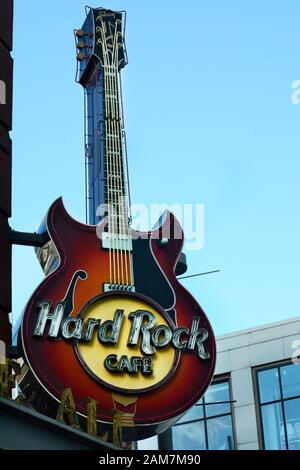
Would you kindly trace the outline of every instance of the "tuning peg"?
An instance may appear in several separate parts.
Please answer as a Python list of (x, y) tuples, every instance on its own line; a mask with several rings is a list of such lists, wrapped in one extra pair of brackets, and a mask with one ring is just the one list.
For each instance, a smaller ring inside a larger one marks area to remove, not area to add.
[(77, 55), (77, 59), (78, 61), (82, 61), (85, 57), (86, 56), (82, 53), (78, 53)]
[(80, 29), (79, 29), (75, 31), (77, 32), (76, 33), (77, 37), (81, 38), (82, 37), (84, 36), (84, 31)]
[(82, 41), (78, 41), (77, 46), (78, 49), (82, 49), (86, 46), (85, 45), (84, 41), (80, 40)]

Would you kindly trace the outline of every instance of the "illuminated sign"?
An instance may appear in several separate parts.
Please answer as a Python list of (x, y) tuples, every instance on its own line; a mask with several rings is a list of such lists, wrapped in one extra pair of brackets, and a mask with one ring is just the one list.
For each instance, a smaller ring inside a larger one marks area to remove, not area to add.
[[(85, 225), (71, 218), (60, 199), (53, 203), (42, 225), (42, 231), (47, 233), (49, 241), (36, 251), (46, 276), (31, 297), (25, 309), (20, 334), (23, 354), (37, 389), (42, 387), (46, 402), (35, 401), (35, 408), (47, 411), (53, 409), (53, 401), (60, 402), (64, 392), (80, 420), (88, 418), (86, 399), (97, 401), (96, 419), (103, 432), (109, 432), (110, 441), (116, 427), (112, 424), (122, 419), (123, 441), (142, 439), (164, 431), (176, 421), (202, 397), (212, 379), (215, 363), (215, 340), (210, 322), (201, 307), (175, 276), (183, 244), (183, 229), (173, 214), (166, 211), (152, 231), (139, 233), (130, 226), (131, 215), (121, 102), (119, 71), (128, 63), (124, 38), (125, 13), (101, 9), (87, 9), (88, 14), (82, 29), (76, 31), (78, 80), (86, 89), (87, 107), (86, 111), (87, 131), (86, 151), (89, 212), (90, 223), (95, 222), (96, 207), (100, 218), (98, 225)], [(22, 390), (26, 396), (27, 390), (25, 385)], [(98, 205), (104, 206), (100, 212)]]
[[(212, 379), (215, 362), (215, 340), (210, 324), (202, 309), (177, 280), (174, 274), (169, 276), (163, 290), (153, 290), (152, 299), (143, 293), (142, 279), (136, 278), (135, 285), (137, 292), (116, 290), (101, 293), (101, 287), (107, 283), (106, 263), (109, 249), (102, 247), (96, 233), (102, 228), (82, 224), (70, 218), (59, 198), (51, 207), (47, 216), (47, 229), (51, 236), (52, 247), (46, 250), (52, 255), (56, 251), (59, 262), (52, 262), (52, 269), (31, 297), (25, 309), (21, 330), (21, 335), (24, 357), (38, 383), (47, 391), (49, 399), (60, 402), (63, 391), (71, 388), (78, 416), (86, 417), (86, 397), (99, 402), (96, 417), (102, 431), (112, 433), (114, 414), (118, 410), (122, 415), (124, 440), (142, 439), (167, 429), (202, 396)], [(160, 248), (155, 238), (151, 239), (152, 249), (164, 270), (172, 257), (171, 252), (182, 241), (170, 240), (169, 247)], [(169, 285), (175, 302), (171, 309), (162, 305)], [(143, 240), (144, 245), (149, 247), (149, 240)], [(137, 242), (133, 241), (133, 255)], [(47, 261), (43, 253), (43, 262)], [(155, 277), (152, 284), (155, 289)]]
[[(167, 316), (160, 307), (146, 301), (142, 296), (131, 292), (119, 294), (112, 293), (100, 295), (88, 303), (77, 317), (70, 317), (63, 319), (65, 307), (64, 302), (59, 302), (52, 313), (50, 302), (44, 301), (38, 305), (39, 313), (33, 334), (34, 338), (45, 337), (51, 340), (61, 338), (67, 341), (76, 341), (76, 353), (81, 363), (92, 376), (112, 389), (136, 392), (146, 388), (159, 386), (174, 368), (179, 359), (178, 352), (194, 351), (199, 359), (208, 360), (211, 356), (205, 349), (205, 342), (208, 338), (208, 331), (200, 326), (200, 317), (191, 318), (191, 327), (173, 327)], [(127, 382), (123, 374), (136, 375)], [(139, 374), (146, 377), (143, 381)]]

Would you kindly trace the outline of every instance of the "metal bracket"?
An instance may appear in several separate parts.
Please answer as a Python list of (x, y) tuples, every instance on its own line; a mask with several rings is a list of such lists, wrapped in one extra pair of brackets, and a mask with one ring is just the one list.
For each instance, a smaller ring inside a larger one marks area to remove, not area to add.
[(10, 238), (11, 244), (26, 246), (41, 247), (50, 240), (48, 233), (46, 232), (42, 234), (25, 232), (16, 231), (11, 229)]

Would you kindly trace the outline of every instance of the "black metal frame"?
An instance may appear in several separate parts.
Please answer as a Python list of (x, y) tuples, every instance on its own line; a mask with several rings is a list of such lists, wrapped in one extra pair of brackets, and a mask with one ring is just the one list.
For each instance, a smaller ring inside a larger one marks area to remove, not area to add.
[[(289, 450), (288, 436), (287, 432), (285, 410), (284, 403), (288, 401), (300, 398), (300, 395), (296, 395), (292, 397), (283, 398), (283, 390), (280, 369), (282, 367), (294, 364), (290, 360), (286, 361), (281, 361), (262, 366), (254, 367), (255, 389), (255, 394), (257, 398), (257, 407), (259, 422), (259, 435), (261, 442), (263, 450), (266, 450), (262, 415), (262, 407), (266, 405), (280, 404), (282, 413), (284, 434), (286, 446), (286, 450)], [(261, 402), (259, 385), (258, 374), (261, 372), (273, 369), (278, 369), (279, 386), (280, 394), (280, 399), (267, 402), (263, 403)]]
[[(204, 425), (205, 443), (206, 449), (204, 450), (209, 450), (208, 439), (207, 421), (209, 420), (226, 416), (231, 416), (232, 429), (233, 433), (233, 448), (228, 450), (236, 450), (235, 437), (235, 433), (233, 415), (233, 406), (234, 400), (225, 401), (221, 402), (214, 402), (206, 403), (203, 396), (203, 403), (199, 403), (194, 406), (203, 406), (203, 418), (196, 419), (183, 422), (177, 423), (172, 428), (183, 426), (187, 424), (196, 423), (203, 421)], [(206, 416), (206, 406), (221, 404), (225, 403), (230, 403), (230, 412), (224, 413), (212, 416)], [(219, 380), (215, 380), (210, 386), (222, 383), (228, 383), (230, 396), (231, 394), (231, 384), (230, 379), (229, 377), (223, 378)]]
[(12, 244), (26, 246), (41, 247), (50, 240), (48, 233), (46, 232), (42, 234), (25, 232), (16, 231), (11, 229), (10, 236), (10, 240)]

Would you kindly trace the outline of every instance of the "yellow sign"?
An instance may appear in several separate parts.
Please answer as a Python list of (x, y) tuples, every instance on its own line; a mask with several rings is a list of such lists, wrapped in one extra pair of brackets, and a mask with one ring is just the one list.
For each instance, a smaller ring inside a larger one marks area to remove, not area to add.
[[(146, 356), (141, 351), (141, 336), (137, 344), (128, 344), (128, 339), (132, 330), (132, 320), (133, 312), (151, 312), (159, 325), (169, 326), (162, 314), (142, 299), (135, 297), (127, 297), (123, 295), (117, 295), (100, 298), (88, 306), (84, 313), (84, 323), (94, 320), (101, 321), (101, 324), (108, 321), (106, 335), (111, 338), (115, 332), (118, 336), (115, 342), (100, 342), (95, 334), (90, 343), (78, 342), (77, 349), (80, 359), (88, 371), (97, 379), (108, 386), (121, 390), (127, 390), (133, 392), (139, 392), (150, 387), (158, 386), (171, 372), (177, 352), (169, 345), (160, 349), (156, 348), (155, 352)], [(122, 321), (118, 331), (113, 332), (113, 323), (116, 318), (116, 312), (122, 313)]]

